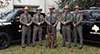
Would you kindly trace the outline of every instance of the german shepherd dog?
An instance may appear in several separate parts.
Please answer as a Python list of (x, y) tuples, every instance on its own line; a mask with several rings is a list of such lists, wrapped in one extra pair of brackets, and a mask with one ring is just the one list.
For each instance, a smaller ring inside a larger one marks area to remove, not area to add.
[(49, 33), (46, 35), (48, 35), (47, 39), (47, 43), (46, 47), (49, 48), (55, 48), (56, 46), (55, 42), (54, 44), (54, 39), (52, 30), (52, 26), (49, 26), (48, 29), (49, 29)]

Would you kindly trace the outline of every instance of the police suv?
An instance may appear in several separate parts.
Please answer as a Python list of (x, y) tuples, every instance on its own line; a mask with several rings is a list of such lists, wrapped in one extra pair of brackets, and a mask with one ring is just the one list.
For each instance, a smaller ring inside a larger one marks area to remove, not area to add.
[[(83, 37), (84, 41), (88, 42), (99, 43), (100, 43), (100, 10), (81, 10), (78, 12), (83, 14), (83, 19), (82, 23), (83, 27)], [(76, 12), (70, 12), (74, 14)], [(78, 37), (78, 39), (79, 39), (79, 38)]]
[[(14, 10), (8, 13), (4, 14), (0, 14), (0, 49), (5, 49), (6, 48), (11, 44), (9, 43), (16, 42), (17, 42), (21, 40), (21, 33), (22, 29), (21, 31), (22, 26), (19, 21), (20, 15), (25, 12), (24, 11), (23, 9), (17, 9), (15, 10)], [(33, 17), (33, 13), (34, 14), (36, 13), (32, 11), (29, 11), (29, 15), (30, 13)], [(40, 13), (43, 14), (44, 18), (45, 16), (45, 14), (44, 13)], [(44, 29), (46, 30), (45, 27)], [(32, 28), (32, 30), (33, 30), (33, 29)], [(44, 34), (45, 34), (45, 33), (44, 32)]]

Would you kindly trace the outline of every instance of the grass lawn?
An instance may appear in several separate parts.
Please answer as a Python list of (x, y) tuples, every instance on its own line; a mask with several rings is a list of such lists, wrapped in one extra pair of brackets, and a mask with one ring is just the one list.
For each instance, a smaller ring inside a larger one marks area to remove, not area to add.
[[(42, 46), (39, 46), (39, 44), (37, 41), (37, 46), (35, 47), (27, 46), (26, 48), (22, 48), (21, 45), (13, 45), (8, 48), (4, 50), (0, 50), (0, 54), (100, 54), (100, 48), (98, 47), (88, 45), (84, 45), (84, 48), (80, 50), (79, 48), (78, 50), (79, 43), (77, 47), (73, 47), (73, 42), (72, 44), (72, 48), (69, 49), (69, 47), (68, 49), (66, 45), (66, 47), (61, 47), (62, 45), (61, 46), (62, 37), (58, 31), (57, 35), (57, 39), (59, 44), (57, 48), (53, 49), (49, 49), (45, 47), (46, 42), (44, 41), (43, 40), (44, 46), (40, 47)], [(67, 42), (66, 43), (67, 45)]]

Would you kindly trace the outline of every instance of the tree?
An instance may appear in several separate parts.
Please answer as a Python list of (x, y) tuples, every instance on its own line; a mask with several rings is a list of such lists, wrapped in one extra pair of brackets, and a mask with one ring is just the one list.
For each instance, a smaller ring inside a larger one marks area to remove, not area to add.
[(92, 6), (99, 7), (100, 7), (100, 0), (76, 0), (79, 2), (75, 3), (80, 6), (81, 6), (82, 9), (89, 9), (89, 7), (94, 7)]
[(82, 8), (80, 9), (89, 9), (89, 7), (95, 7), (93, 6), (97, 7), (100, 7), (100, 0), (58, 0), (58, 2), (56, 2), (58, 6), (58, 8), (63, 9), (65, 5), (70, 5), (68, 6), (72, 9), (70, 10), (74, 10), (74, 8), (77, 4), (78, 5)]
[(62, 8), (67, 4), (69, 4), (71, 0), (58, 0), (56, 3), (60, 9), (64, 9)]
[(3, 8), (8, 6), (9, 5), (9, 1), (11, 0), (0, 0), (0, 8)]
[(21, 3), (23, 1), (21, 0), (17, 0)]
[(1, 0), (0, 3), (0, 9), (2, 6), (3, 2)]

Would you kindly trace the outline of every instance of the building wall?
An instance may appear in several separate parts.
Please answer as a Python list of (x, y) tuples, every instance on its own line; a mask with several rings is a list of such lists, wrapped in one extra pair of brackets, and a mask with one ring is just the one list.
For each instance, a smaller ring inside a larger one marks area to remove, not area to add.
[[(41, 12), (46, 13), (49, 11), (48, 9), (50, 5), (52, 5), (56, 6), (56, 5), (55, 1), (58, 1), (56, 0), (8, 0), (10, 1), (10, 5), (2, 9), (3, 11), (12, 10), (13, 10), (13, 6), (16, 5), (36, 5), (36, 6), (38, 5), (44, 10)], [(21, 2), (20, 3), (20, 1), (21, 1)]]
[[(21, 0), (19, 1), (19, 0), (14, 0), (14, 5), (39, 5), (39, 0)], [(21, 1), (21, 2), (20, 2)]]

